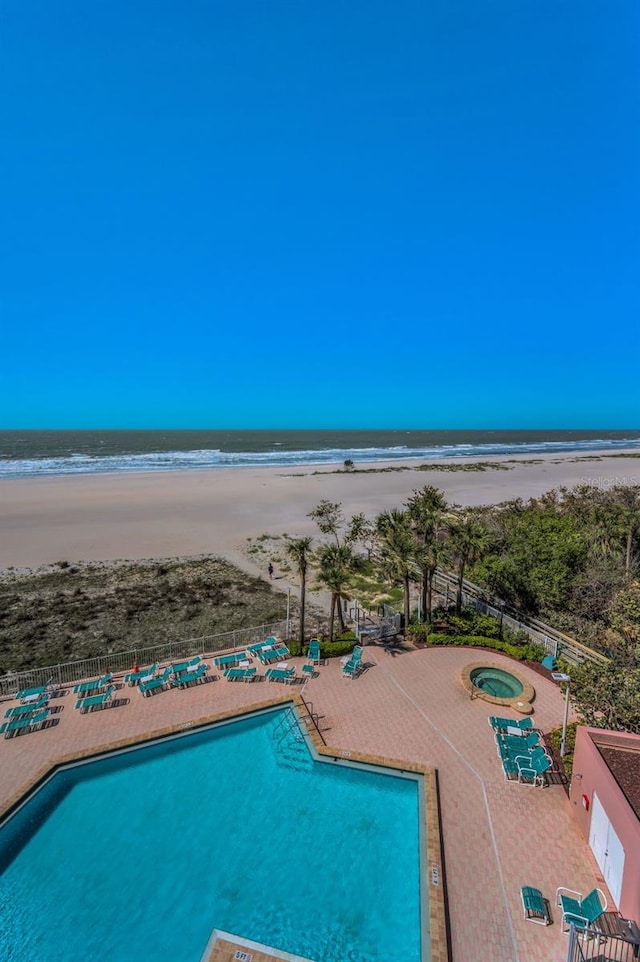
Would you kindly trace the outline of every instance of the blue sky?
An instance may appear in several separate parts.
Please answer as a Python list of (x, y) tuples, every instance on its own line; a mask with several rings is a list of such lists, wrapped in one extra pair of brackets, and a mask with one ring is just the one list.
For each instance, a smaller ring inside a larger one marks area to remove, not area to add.
[(3, 75), (0, 107), (2, 219), (0, 306), (4, 362), (0, 376), (0, 427), (330, 427), (361, 428), (639, 427), (640, 209), (640, 6), (636, 0), (423, 0), (419, 2), (362, 0), (176, 0), (8, 1), (3, 8)]

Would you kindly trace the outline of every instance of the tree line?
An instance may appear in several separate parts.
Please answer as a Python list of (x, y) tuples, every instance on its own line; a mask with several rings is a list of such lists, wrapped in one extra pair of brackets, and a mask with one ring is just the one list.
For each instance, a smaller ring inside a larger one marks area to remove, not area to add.
[[(587, 722), (640, 731), (640, 583), (638, 579), (640, 530), (640, 488), (618, 485), (607, 489), (583, 484), (572, 489), (561, 488), (525, 502), (519, 498), (496, 506), (465, 508), (448, 504), (442, 491), (431, 485), (414, 492), (402, 506), (385, 511), (368, 520), (362, 513), (346, 519), (341, 504), (323, 500), (309, 515), (317, 524), (320, 538), (290, 538), (285, 549), (300, 578), (300, 643), (304, 644), (306, 587), (310, 571), (331, 594), (329, 634), (333, 639), (336, 622), (344, 630), (341, 600), (352, 596), (351, 585), (356, 574), (375, 571), (387, 582), (402, 589), (405, 626), (412, 622), (411, 594), (419, 599), (420, 620), (430, 625), (433, 617), (434, 579), (437, 569), (454, 571), (457, 578), (456, 613), (460, 614), (465, 577), (509, 604), (574, 635), (612, 659), (608, 669), (588, 664), (572, 670), (573, 697)], [(617, 688), (618, 695), (603, 694)]]

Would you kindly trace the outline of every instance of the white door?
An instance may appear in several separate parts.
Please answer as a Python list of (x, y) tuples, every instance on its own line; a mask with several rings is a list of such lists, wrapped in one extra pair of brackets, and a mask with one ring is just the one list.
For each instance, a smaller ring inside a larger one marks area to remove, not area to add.
[(625, 855), (624, 850), (596, 794), (594, 792), (589, 842), (597, 862), (603, 874), (605, 881), (615, 903), (619, 905), (623, 875)]

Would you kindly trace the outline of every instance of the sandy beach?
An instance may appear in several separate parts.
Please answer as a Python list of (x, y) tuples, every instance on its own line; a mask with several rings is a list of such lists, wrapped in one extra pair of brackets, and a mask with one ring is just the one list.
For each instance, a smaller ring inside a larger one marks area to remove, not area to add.
[[(0, 569), (33, 567), (54, 562), (153, 558), (208, 554), (220, 555), (250, 570), (253, 566), (244, 553), (247, 541), (262, 534), (299, 536), (318, 532), (313, 522), (305, 516), (323, 499), (341, 502), (347, 515), (362, 511), (370, 517), (387, 508), (401, 505), (413, 491), (431, 483), (442, 489), (450, 504), (473, 505), (496, 503), (515, 498), (529, 499), (553, 488), (587, 483), (609, 488), (617, 483), (640, 484), (640, 458), (603, 456), (593, 451), (584, 457), (551, 455), (528, 458), (469, 458), (467, 463), (495, 461), (506, 468), (471, 472), (415, 469), (417, 462), (408, 470), (350, 474), (326, 467), (274, 468), (248, 468), (14, 479), (0, 481)], [(372, 468), (399, 467), (398, 462), (368, 464)], [(461, 466), (461, 458), (447, 463)]]

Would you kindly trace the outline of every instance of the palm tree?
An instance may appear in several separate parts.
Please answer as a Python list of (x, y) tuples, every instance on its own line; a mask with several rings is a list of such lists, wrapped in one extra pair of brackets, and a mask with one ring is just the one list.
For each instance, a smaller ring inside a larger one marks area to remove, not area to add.
[(410, 582), (416, 569), (416, 543), (412, 529), (409, 512), (394, 508), (380, 514), (377, 519), (376, 526), (379, 542), (379, 562), (383, 572), (395, 582), (401, 581), (403, 589), (405, 631), (410, 624)]
[(440, 538), (440, 531), (447, 504), (444, 494), (435, 486), (427, 485), (420, 491), (415, 491), (407, 503), (408, 511), (418, 539), (420, 543), (417, 558), (421, 571), (421, 609), (424, 620), (431, 623), (432, 614), (433, 580), (439, 563), (443, 556), (443, 544)]
[(348, 598), (347, 589), (350, 577), (357, 569), (359, 565), (359, 560), (349, 545), (338, 545), (330, 543), (323, 546), (320, 550), (319, 558), (318, 579), (331, 593), (329, 632), (329, 640), (333, 641), (334, 631), (335, 613), (337, 608), (340, 630), (344, 631), (344, 622), (340, 600)]
[(458, 567), (458, 580), (456, 600), (456, 613), (461, 614), (464, 576), (467, 565), (479, 559), (489, 548), (491, 541), (491, 535), (487, 528), (472, 514), (467, 511), (452, 517), (449, 522), (449, 528), (450, 534), (449, 543), (453, 556), (457, 559)]
[(305, 637), (305, 621), (306, 587), (307, 570), (309, 566), (312, 541), (312, 537), (304, 537), (292, 539), (286, 545), (286, 553), (296, 566), (300, 580), (300, 610), (299, 631), (300, 653), (302, 653)]

